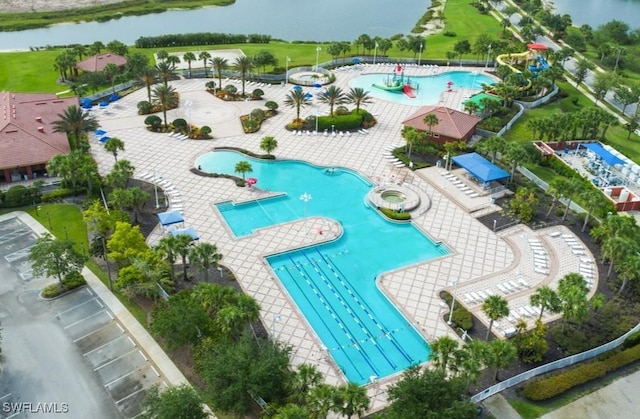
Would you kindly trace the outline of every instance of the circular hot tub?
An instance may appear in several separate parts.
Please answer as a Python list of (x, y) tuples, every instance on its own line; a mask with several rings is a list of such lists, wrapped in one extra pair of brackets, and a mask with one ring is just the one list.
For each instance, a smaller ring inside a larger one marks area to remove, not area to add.
[(386, 202), (394, 204), (399, 204), (405, 202), (406, 202), (407, 198), (406, 197), (402, 192), (395, 190), (384, 190), (380, 195), (382, 199)]
[(420, 203), (420, 197), (415, 191), (404, 185), (390, 184), (392, 185), (378, 186), (374, 188), (369, 192), (368, 197), (369, 202), (378, 208), (385, 208), (400, 212), (411, 211), (418, 207)]

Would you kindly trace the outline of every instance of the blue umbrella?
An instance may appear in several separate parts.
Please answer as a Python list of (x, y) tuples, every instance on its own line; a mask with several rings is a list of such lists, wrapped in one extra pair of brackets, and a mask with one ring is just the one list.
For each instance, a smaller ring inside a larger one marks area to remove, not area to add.
[(320, 88), (323, 86), (319, 83), (316, 83), (312, 86), (315, 88)]
[(292, 88), (295, 90), (302, 90), (302, 87), (298, 85), (297, 85)]
[(99, 103), (99, 106), (103, 108), (108, 106), (109, 104), (109, 102), (105, 101), (103, 101)]
[(308, 99), (312, 98), (313, 96), (313, 95), (309, 93), (305, 93), (304, 97)]
[(84, 103), (80, 106), (84, 109), (90, 109), (94, 106), (90, 103)]
[(97, 129), (95, 132), (96, 135), (98, 136), (102, 136), (106, 134), (107, 132), (102, 129)]
[(110, 138), (111, 137), (105, 136), (102, 137), (98, 140), (102, 143), (103, 143), (110, 139)]
[(87, 104), (91, 104), (92, 103), (91, 99), (87, 98), (83, 98), (82, 100), (81, 98), (81, 104), (83, 105)]
[(361, 60), (358, 58), (353, 58), (352, 61), (355, 65), (356, 64), (360, 63)]
[(109, 97), (109, 101), (114, 102), (112, 101), (116, 101), (120, 98), (118, 94), (115, 93), (113, 94)]

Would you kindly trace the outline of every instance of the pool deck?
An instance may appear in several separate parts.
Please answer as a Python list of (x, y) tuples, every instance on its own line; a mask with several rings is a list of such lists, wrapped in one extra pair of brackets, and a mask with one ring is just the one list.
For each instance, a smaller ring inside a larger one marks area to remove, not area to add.
[[(173, 187), (173, 208), (183, 208), (186, 226), (195, 228), (202, 242), (215, 243), (223, 257), (222, 263), (234, 272), (242, 288), (259, 302), (264, 325), (280, 340), (293, 346), (292, 365), (307, 363), (316, 365), (330, 384), (342, 384), (345, 379), (328, 357), (322, 346), (263, 258), (267, 255), (333, 239), (341, 234), (340, 224), (325, 218), (311, 218), (260, 230), (253, 235), (239, 239), (232, 236), (213, 204), (223, 201), (246, 201), (261, 195), (260, 191), (250, 188), (239, 188), (230, 180), (197, 176), (190, 171), (197, 156), (221, 146), (241, 147), (261, 154), (259, 143), (264, 136), (274, 136), (279, 143), (275, 153), (278, 158), (301, 159), (318, 165), (347, 167), (356, 170), (376, 184), (390, 180), (409, 183), (430, 198), (431, 207), (421, 212), (413, 221), (436, 241), (442, 241), (452, 250), (451, 254), (431, 261), (382, 274), (379, 279), (380, 286), (428, 341), (446, 335), (458, 337), (442, 318), (449, 311), (437, 294), (445, 288), (456, 295), (459, 301), (486, 322), (477, 299), (471, 297), (491, 291), (506, 296), (513, 311), (522, 312), (518, 317), (533, 317), (532, 313), (525, 314), (528, 298), (538, 284), (555, 284), (564, 274), (595, 265), (587, 261), (593, 259), (585, 247), (582, 255), (575, 254), (580, 246), (565, 236), (572, 234), (561, 227), (535, 231), (519, 226), (496, 233), (479, 222), (476, 217), (499, 210), (486, 195), (468, 194), (443, 176), (437, 167), (412, 172), (389, 163), (383, 156), (388, 148), (405, 144), (400, 135), (400, 122), (415, 111), (415, 107), (376, 100), (367, 108), (379, 121), (367, 134), (353, 133), (349, 135), (295, 134), (283, 128), (294, 116), (295, 110), (284, 106), (284, 98), (292, 86), (259, 87), (265, 92), (265, 99), (280, 103), (279, 114), (265, 122), (259, 133), (243, 134), (238, 117), (264, 105), (264, 101), (226, 103), (215, 98), (204, 90), (205, 79), (171, 81), (181, 96), (182, 107), (168, 112), (168, 121), (181, 117), (198, 126), (210, 125), (215, 139), (211, 141), (179, 140), (167, 135), (148, 132), (143, 126), (144, 116), (136, 115), (136, 103), (146, 99), (146, 89), (142, 89), (101, 110), (94, 111), (107, 135), (124, 141), (126, 150), (118, 154), (119, 159), (129, 160), (136, 168), (135, 177), (155, 175), (167, 180)], [(369, 386), (372, 412), (380, 409), (387, 404), (385, 388), (395, 381), (393, 376)], [(359, 69), (343, 69), (336, 72), (338, 85), (348, 90), (348, 80), (365, 72), (384, 71), (378, 66), (359, 66)], [(92, 137), (92, 153), (98, 162), (101, 174), (112, 169), (114, 158)], [(444, 95), (441, 104), (458, 109), (470, 92), (455, 90)], [(446, 69), (415, 66), (406, 71), (412, 75), (428, 75)], [(301, 110), (302, 117), (328, 111), (327, 105), (314, 104)], [(518, 319), (514, 317), (496, 324), (495, 331), (507, 334)], [(148, 240), (153, 245), (166, 233), (157, 227)], [(534, 271), (543, 256), (549, 265), (543, 274)], [(247, 84), (247, 92), (256, 87)], [(313, 185), (309, 185), (309, 193), (313, 194)]]

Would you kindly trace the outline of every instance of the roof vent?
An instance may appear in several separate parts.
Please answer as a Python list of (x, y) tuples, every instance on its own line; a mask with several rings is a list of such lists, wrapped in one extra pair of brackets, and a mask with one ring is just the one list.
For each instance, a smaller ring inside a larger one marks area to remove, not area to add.
[(37, 116), (35, 119), (37, 120), (35, 121), (42, 122), (42, 118), (41, 116)]
[(38, 126), (38, 131), (44, 133), (44, 127), (42, 126)]

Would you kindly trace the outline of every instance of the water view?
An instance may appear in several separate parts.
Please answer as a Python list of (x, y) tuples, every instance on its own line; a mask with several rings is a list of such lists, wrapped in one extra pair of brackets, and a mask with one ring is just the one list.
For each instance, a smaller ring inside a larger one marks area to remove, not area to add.
[(556, 0), (550, 1), (548, 0), (544, 3), (553, 3), (555, 9), (555, 13), (564, 14), (569, 14), (572, 18), (573, 25), (579, 26), (583, 24), (588, 24), (594, 28), (615, 19), (627, 23), (633, 29), (639, 28), (640, 24), (638, 18), (640, 15), (640, 0)]

